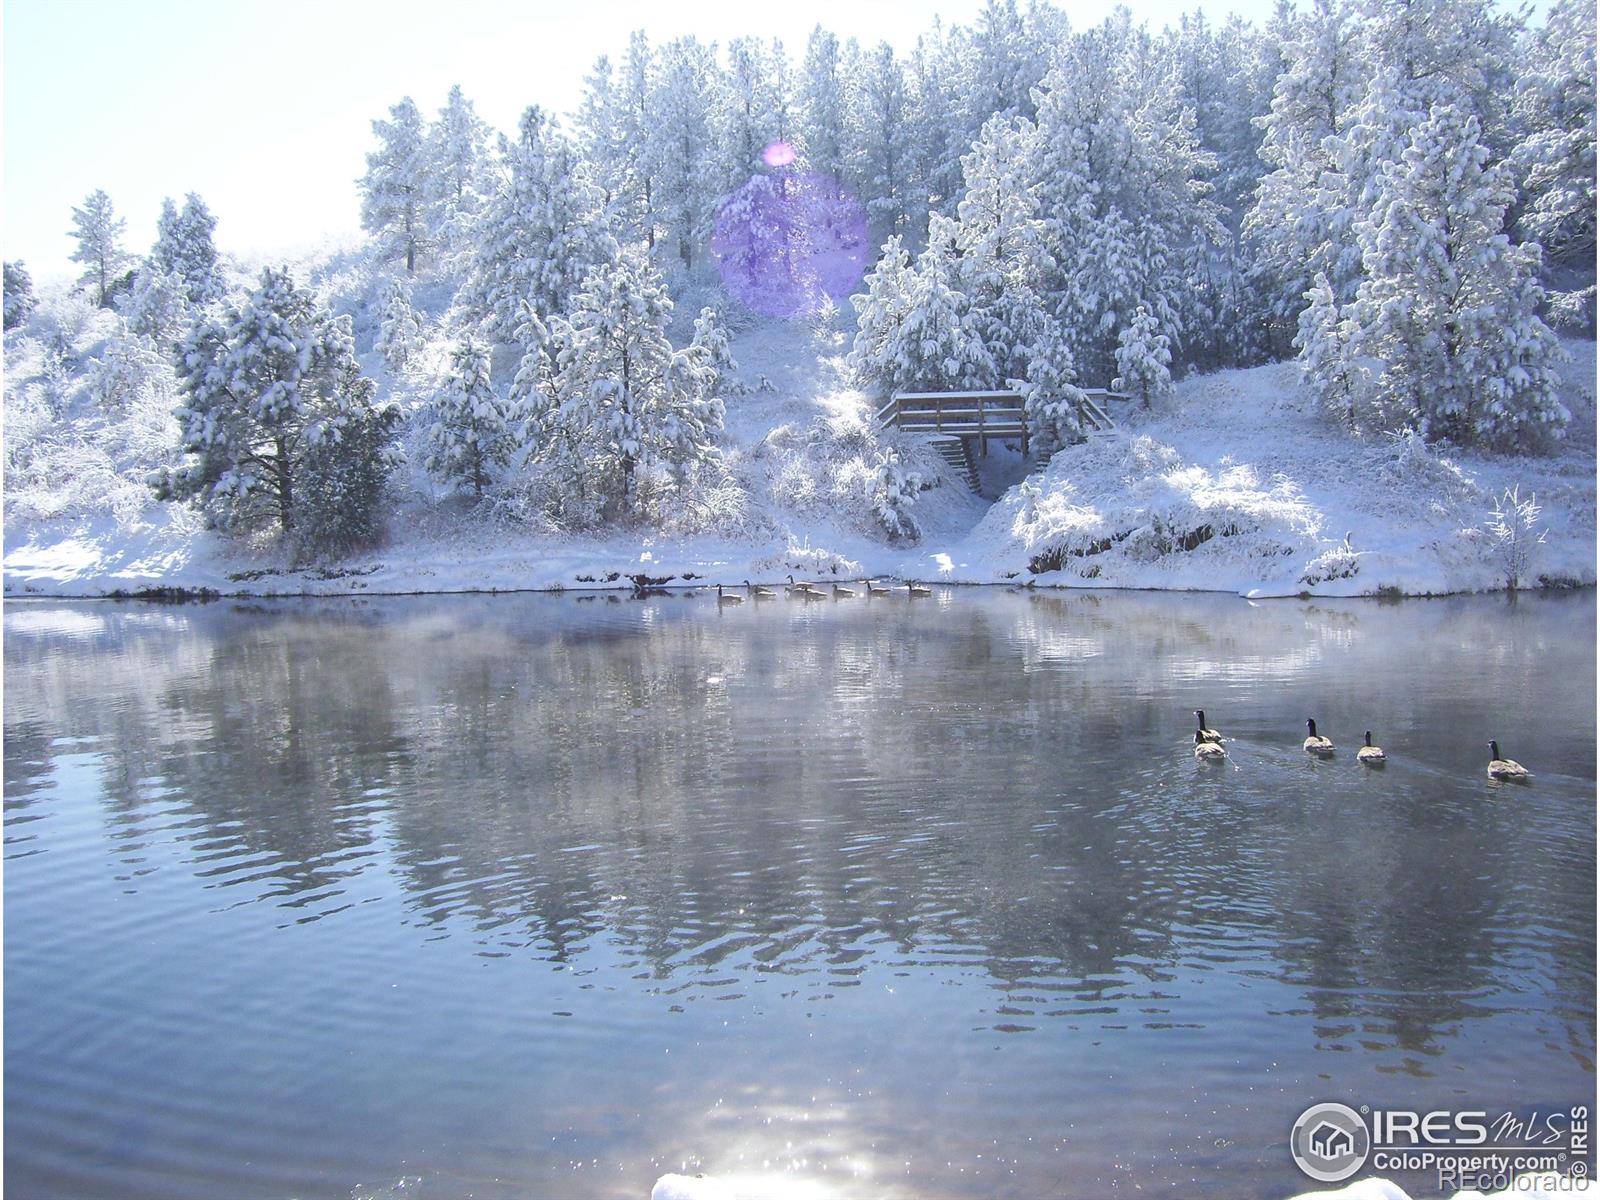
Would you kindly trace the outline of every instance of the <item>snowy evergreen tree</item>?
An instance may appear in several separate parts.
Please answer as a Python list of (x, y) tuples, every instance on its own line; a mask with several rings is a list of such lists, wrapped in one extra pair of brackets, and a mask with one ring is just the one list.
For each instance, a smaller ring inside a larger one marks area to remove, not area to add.
[(360, 181), (362, 226), (377, 239), (381, 254), (388, 260), (403, 260), (408, 274), (413, 272), (430, 244), (430, 230), (435, 226), (433, 192), (430, 180), (427, 130), (423, 117), (409, 96), (391, 108), (389, 121), (376, 120), (371, 123), (380, 147), (367, 155), (367, 170)]
[(604, 206), (620, 237), (642, 240), (653, 249), (658, 225), (656, 208), (660, 195), (661, 158), (654, 145), (655, 56), (643, 32), (637, 32), (630, 39), (629, 48), (615, 70), (608, 59), (602, 58), (586, 81), (580, 126), (584, 155), (593, 168)]
[(181, 275), (161, 269), (157, 258), (151, 257), (136, 274), (131, 289), (117, 297), (116, 305), (133, 333), (169, 349), (175, 347), (184, 335), (192, 319), (192, 312), (187, 289)]
[(73, 208), (73, 235), (78, 243), (71, 260), (85, 265), (86, 269), (79, 282), (91, 289), (97, 304), (102, 307), (109, 307), (120, 278), (130, 262), (129, 255), (122, 249), (121, 240), (127, 222), (116, 216), (110, 197), (102, 190), (96, 190), (87, 197), (82, 207)]
[(1513, 101), (1519, 138), (1509, 158), (1521, 189), (1516, 228), (1525, 239), (1541, 243), (1548, 263), (1592, 266), (1596, 244), (1596, 10), (1595, 0), (1555, 0), (1542, 27), (1532, 33), (1518, 59), (1527, 65), (1517, 83)]
[(402, 372), (410, 359), (424, 344), (423, 332), (421, 319), (412, 307), (409, 287), (400, 279), (390, 281), (385, 290), (382, 305), (378, 348), (388, 369), (392, 372)]
[(894, 352), (894, 390), (965, 390), (993, 386), (997, 383), (995, 364), (976, 325), (968, 298), (957, 286), (956, 222), (935, 215), (930, 221), (928, 245), (920, 256), (911, 283), (910, 301)]
[(715, 307), (705, 306), (695, 320), (693, 337), (687, 357), (702, 374), (701, 389), (705, 395), (725, 399), (741, 391), (737, 378), (738, 366), (732, 355), (728, 333), (720, 312)]
[(766, 43), (749, 37), (732, 39), (727, 47), (728, 67), (721, 137), (725, 160), (721, 173), (725, 188), (735, 187), (761, 168), (763, 148), (776, 141), (787, 141), (793, 132), (788, 128), (790, 102), (785, 90), (789, 78), (781, 42)]
[(859, 181), (874, 244), (892, 235), (911, 231), (908, 217), (913, 154), (911, 125), (908, 118), (906, 84), (902, 66), (886, 41), (868, 55), (860, 70), (856, 100), (850, 111), (851, 124), (847, 127), (852, 156), (851, 173)]
[(496, 470), (508, 461), (515, 445), (508, 406), (497, 394), (490, 379), (489, 353), (485, 347), (468, 338), (453, 351), (448, 383), (435, 399), (436, 420), (429, 430), (425, 468), (441, 480), (469, 487), (480, 501)]
[(1119, 333), (1116, 354), (1118, 377), (1113, 380), (1113, 389), (1141, 397), (1144, 407), (1149, 408), (1151, 398), (1169, 393), (1173, 389), (1169, 368), (1171, 356), (1167, 337), (1161, 332), (1158, 320), (1141, 305), (1136, 308), (1132, 321)]
[(1025, 419), (1028, 426), (1031, 450), (1037, 459), (1046, 459), (1064, 446), (1083, 440), (1082, 405), (1086, 396), (1076, 384), (1076, 366), (1064, 331), (1056, 321), (1047, 321), (1030, 350), (1026, 378), (1007, 380), (1007, 385), (1023, 394)]
[(1365, 375), (1352, 346), (1356, 335), (1352, 323), (1344, 318), (1326, 276), (1319, 273), (1307, 295), (1308, 304), (1299, 317), (1298, 345), (1302, 379), (1327, 411), (1352, 431), (1357, 427), (1357, 404), (1365, 390)]
[(25, 324), (36, 305), (31, 276), (21, 261), (3, 263), (3, 310), (4, 329), (9, 330)]
[(1514, 245), (1503, 231), (1512, 193), (1507, 170), (1489, 166), (1476, 118), (1454, 106), (1435, 107), (1414, 131), (1398, 160), (1385, 163), (1376, 182), (1376, 203), (1355, 228), (1365, 272), (1349, 314), (1358, 332), (1356, 351), (1383, 364), (1374, 385), (1380, 402), (1408, 415), (1426, 437), (1518, 447), (1561, 431), (1569, 416), (1556, 397), (1556, 339), (1536, 314), (1542, 295), (1537, 279), (1539, 247)]
[(373, 532), (381, 515), (382, 484), (391, 462), (386, 435), (394, 416), (373, 406), (374, 385), (359, 374), (348, 317), (335, 319), (283, 271), (269, 269), (243, 305), (217, 317), (201, 316), (181, 347), (179, 376), (185, 398), (179, 416), (184, 428), (183, 448), (192, 460), (176, 470), (164, 471), (153, 481), (161, 498), (195, 501), (212, 526), (234, 534), (275, 529), (306, 553), (346, 547), (360, 534)]
[(445, 104), (427, 135), (425, 184), (427, 188), (428, 236), (451, 260), (458, 260), (470, 250), (477, 233), (476, 222), (492, 192), (490, 130), (458, 86), (452, 86)]
[(592, 489), (600, 499), (602, 516), (643, 515), (642, 480), (658, 471), (673, 477), (716, 454), (713, 443), (722, 426), (722, 402), (696, 388), (697, 372), (673, 351), (665, 332), (672, 306), (658, 275), (642, 253), (629, 249), (613, 264), (592, 272), (575, 298), (570, 319), (559, 328), (555, 383), (556, 403), (545, 413), (539, 455)]
[(148, 264), (157, 274), (170, 277), (178, 282), (185, 302), (192, 305), (203, 305), (222, 300), (225, 288), (213, 239), (216, 222), (199, 195), (189, 193), (181, 214), (171, 199), (164, 200), (162, 215), (158, 221), (158, 236)]
[(857, 331), (847, 362), (852, 373), (861, 386), (886, 396), (899, 389), (899, 353), (912, 303), (915, 278), (909, 255), (899, 238), (895, 237), (886, 242), (878, 262), (864, 280), (865, 292), (851, 297), (851, 303), (857, 314)]
[(810, 169), (842, 183), (846, 173), (846, 105), (845, 82), (841, 75), (840, 45), (837, 36), (818, 25), (809, 38), (799, 80), (799, 110), (797, 120), (799, 148), (803, 160)]
[(676, 39), (661, 49), (651, 104), (653, 120), (648, 143), (658, 190), (653, 209), (684, 268), (691, 271), (696, 263), (696, 250), (707, 242), (715, 207), (726, 179), (719, 167), (714, 128), (720, 97), (720, 77), (713, 49), (692, 37)]
[(523, 113), (518, 141), (508, 148), (508, 175), (490, 205), (484, 220), (483, 233), (465, 289), (468, 307), (480, 317), (487, 335), (498, 345), (514, 345), (529, 307), (544, 317), (566, 311), (578, 286), (595, 266), (616, 256), (616, 244), (606, 225), (601, 198), (570, 142), (556, 122), (536, 107)]

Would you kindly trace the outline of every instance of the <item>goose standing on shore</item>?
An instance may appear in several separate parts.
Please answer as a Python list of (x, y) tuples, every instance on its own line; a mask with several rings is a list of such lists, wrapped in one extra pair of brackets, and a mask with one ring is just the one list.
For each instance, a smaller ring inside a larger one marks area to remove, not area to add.
[(1492, 779), (1504, 781), (1527, 782), (1533, 778), (1532, 773), (1518, 761), (1502, 758), (1497, 741), (1492, 740), (1487, 744), (1492, 754), (1487, 769), (1487, 775)]
[(1226, 758), (1226, 751), (1219, 741), (1208, 740), (1202, 735), (1207, 731), (1197, 730), (1195, 734), (1195, 744), (1193, 748), (1194, 757), (1199, 761), (1204, 763), (1219, 764)]
[(1315, 720), (1307, 718), (1308, 735), (1303, 744), (1303, 749), (1309, 754), (1322, 758), (1332, 757), (1334, 750), (1334, 745), (1330, 739), (1317, 733)]
[(1369, 767), (1383, 767), (1386, 762), (1386, 755), (1382, 748), (1372, 744), (1372, 736), (1371, 731), (1366, 731), (1364, 735), (1364, 745), (1358, 749), (1356, 757), (1359, 763)]
[(1222, 744), (1224, 739), (1218, 731), (1206, 727), (1204, 711), (1196, 709), (1192, 711), (1197, 721), (1197, 741), (1202, 741)]

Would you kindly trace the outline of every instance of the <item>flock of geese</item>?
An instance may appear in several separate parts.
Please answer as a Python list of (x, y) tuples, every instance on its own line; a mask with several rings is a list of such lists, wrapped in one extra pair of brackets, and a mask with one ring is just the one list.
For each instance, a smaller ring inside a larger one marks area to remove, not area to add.
[[(796, 581), (791, 573), (783, 592), (788, 598), (802, 600), (851, 599), (864, 594), (867, 598), (892, 596), (897, 590), (868, 579), (859, 581), (864, 588), (864, 593), (832, 582), (830, 591), (811, 581)], [(743, 580), (747, 595), (754, 601), (775, 600), (779, 594), (770, 587), (752, 584), (749, 580)], [(719, 606), (741, 605), (746, 597), (733, 591), (725, 592), (722, 584), (716, 584)], [(905, 585), (909, 598), (932, 597), (932, 589), (919, 583), (909, 582)]]
[[(1207, 763), (1222, 763), (1227, 757), (1222, 736), (1217, 730), (1206, 727), (1204, 710), (1193, 710), (1198, 724), (1194, 736), (1194, 755), (1197, 760)], [(1487, 744), (1492, 757), (1486, 769), (1489, 778), (1502, 781), (1527, 782), (1533, 778), (1532, 773), (1519, 762), (1501, 757), (1498, 741), (1492, 740)], [(1315, 720), (1307, 718), (1308, 735), (1302, 745), (1306, 753), (1320, 759), (1333, 758), (1335, 747), (1331, 739), (1318, 733)], [(1371, 768), (1382, 768), (1388, 760), (1382, 747), (1373, 745), (1371, 731), (1365, 731), (1363, 745), (1357, 749), (1356, 758), (1361, 765)]]

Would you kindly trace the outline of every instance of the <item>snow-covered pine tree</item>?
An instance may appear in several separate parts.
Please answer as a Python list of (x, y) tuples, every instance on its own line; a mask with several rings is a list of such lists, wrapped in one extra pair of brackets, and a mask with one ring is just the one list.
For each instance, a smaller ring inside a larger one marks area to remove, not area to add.
[(861, 386), (885, 396), (892, 394), (896, 388), (899, 347), (912, 302), (915, 276), (910, 257), (898, 236), (886, 241), (877, 264), (864, 279), (865, 291), (850, 298), (857, 315), (857, 331), (846, 363)]
[(408, 275), (413, 272), (429, 245), (430, 231), (435, 223), (432, 213), (434, 189), (430, 181), (427, 131), (423, 117), (411, 97), (405, 97), (390, 109), (390, 120), (373, 120), (373, 131), (380, 147), (367, 155), (367, 171), (358, 182), (362, 198), (361, 219), (363, 228), (373, 234), (385, 259), (404, 261)]
[(1355, 332), (1351, 323), (1344, 318), (1326, 276), (1318, 273), (1306, 298), (1308, 303), (1299, 316), (1296, 342), (1299, 352), (1301, 378), (1327, 412), (1353, 431), (1357, 426), (1357, 406), (1365, 387), (1365, 374), (1352, 348)]
[(547, 412), (539, 454), (569, 476), (581, 475), (589, 488), (603, 498), (602, 516), (642, 516), (641, 481), (658, 470), (675, 476), (716, 454), (714, 441), (722, 425), (722, 402), (693, 386), (698, 376), (673, 350), (664, 333), (673, 307), (659, 276), (643, 252), (627, 248), (615, 262), (592, 272), (575, 298), (569, 320), (560, 330), (554, 387), (558, 402)]
[(282, 270), (268, 269), (242, 306), (196, 320), (179, 353), (179, 378), (184, 398), (179, 414), (189, 463), (152, 478), (159, 497), (196, 502), (211, 526), (232, 533), (276, 530), (302, 553), (318, 553), (348, 544), (345, 535), (374, 530), (381, 515), (382, 486), (390, 461), (386, 435), (394, 416), (373, 406), (374, 385), (359, 374), (348, 317), (334, 318)]
[(471, 101), (465, 97), (459, 85), (454, 85), (427, 136), (425, 181), (428, 191), (429, 236), (449, 260), (458, 261), (469, 252), (477, 233), (476, 222), (492, 191), (490, 135), (488, 124), (478, 117)]
[(959, 285), (968, 298), (974, 326), (994, 362), (996, 379), (1026, 378), (1032, 345), (1044, 335), (1050, 312), (1042, 290), (1047, 266), (1046, 232), (1035, 194), (1027, 175), (1032, 127), (1002, 115), (988, 121), (970, 151), (961, 161), (965, 185), (957, 210), (959, 223), (956, 233)]
[(653, 99), (656, 68), (654, 54), (643, 32), (635, 32), (621, 61), (614, 69), (608, 58), (601, 58), (587, 80), (578, 131), (585, 159), (590, 163), (609, 219), (621, 238), (642, 240), (653, 249), (657, 231), (656, 205), (660, 193), (658, 156), (653, 148)]
[(728, 332), (720, 311), (715, 306), (704, 306), (695, 320), (693, 337), (688, 353), (698, 369), (703, 372), (702, 390), (706, 395), (725, 399), (742, 391), (737, 378), (738, 366), (731, 352)]
[(485, 214), (482, 235), (465, 289), (467, 307), (480, 318), (485, 334), (497, 345), (514, 345), (528, 306), (544, 317), (565, 312), (581, 282), (596, 265), (611, 260), (618, 250), (607, 226), (600, 196), (568, 138), (553, 119), (536, 106), (524, 111), (518, 140), (507, 149), (508, 173)]
[(1554, 336), (1539, 317), (1538, 246), (1514, 245), (1503, 230), (1512, 192), (1507, 170), (1489, 165), (1477, 118), (1454, 105), (1435, 106), (1412, 133), (1401, 156), (1381, 167), (1373, 207), (1355, 228), (1365, 274), (1348, 313), (1357, 331), (1355, 350), (1383, 364), (1374, 385), (1379, 401), (1409, 416), (1425, 437), (1517, 448), (1560, 434), (1570, 415), (1557, 399), (1554, 363), (1559, 352)]
[(3, 313), (4, 329), (9, 330), (26, 323), (36, 304), (31, 276), (21, 261), (3, 263), (3, 283), (0, 288), (3, 293)]
[(89, 195), (82, 206), (73, 208), (73, 234), (78, 244), (71, 260), (85, 265), (86, 269), (78, 282), (92, 289), (95, 301), (100, 307), (109, 307), (118, 283), (131, 259), (120, 244), (126, 221), (116, 216), (112, 202), (104, 190), (96, 190)]
[(718, 166), (714, 122), (721, 100), (722, 84), (713, 48), (690, 36), (674, 40), (661, 49), (651, 103), (653, 122), (647, 143), (658, 188), (653, 209), (664, 227), (666, 238), (686, 270), (694, 269), (697, 249), (706, 243), (716, 204), (726, 182)]
[(216, 221), (202, 199), (196, 193), (188, 193), (182, 210), (170, 230), (162, 230), (155, 257), (181, 281), (186, 298), (191, 305), (204, 305), (221, 301), (225, 288), (214, 243)]
[(496, 470), (508, 462), (515, 444), (508, 405), (496, 392), (490, 378), (490, 362), (488, 349), (468, 336), (452, 353), (449, 379), (435, 399), (436, 419), (429, 431), (424, 467), (442, 481), (470, 488), (475, 498), (481, 499)]
[(1144, 407), (1149, 408), (1151, 398), (1169, 393), (1173, 389), (1169, 368), (1171, 357), (1169, 342), (1156, 317), (1141, 305), (1136, 308), (1132, 321), (1119, 333), (1116, 354), (1118, 376), (1113, 382), (1113, 389), (1141, 397)]
[(967, 296), (959, 290), (957, 276), (959, 253), (956, 246), (956, 221), (936, 215), (930, 218), (927, 246), (919, 257), (911, 282), (910, 301), (893, 355), (894, 371), (893, 390), (963, 390), (994, 386), (998, 382), (995, 365), (976, 326)]
[(1076, 384), (1076, 367), (1065, 332), (1059, 322), (1052, 319), (1044, 322), (1029, 350), (1026, 378), (1008, 379), (1006, 385), (1024, 394), (1024, 417), (1028, 426), (1031, 452), (1039, 460), (1046, 459), (1065, 446), (1083, 440), (1082, 405), (1086, 396)]
[(1514, 92), (1514, 118), (1518, 139), (1509, 160), (1521, 186), (1516, 228), (1523, 237), (1543, 245), (1547, 266), (1592, 266), (1596, 244), (1596, 0), (1554, 0), (1543, 25), (1530, 33), (1516, 61), (1524, 65)]
[(403, 370), (410, 359), (423, 345), (422, 321), (411, 304), (410, 288), (403, 280), (394, 279), (386, 286), (382, 303), (378, 348), (389, 371), (397, 373)]
[(852, 173), (859, 182), (869, 220), (870, 233), (874, 244), (896, 234), (911, 231), (908, 218), (913, 152), (911, 143), (912, 129), (908, 119), (906, 85), (903, 68), (888, 42), (882, 42), (860, 65), (855, 102), (850, 111), (851, 123), (847, 128), (852, 152)]
[(786, 60), (781, 43), (762, 43), (758, 38), (734, 38), (727, 46), (728, 63), (720, 122), (724, 161), (720, 173), (725, 188), (736, 187), (762, 166), (762, 152), (767, 145), (788, 138), (789, 97), (782, 90), (787, 84)]
[(800, 74), (797, 126), (800, 155), (809, 169), (842, 183), (846, 173), (846, 105), (845, 82), (841, 76), (840, 46), (837, 36), (817, 25), (810, 36)]
[(184, 335), (192, 319), (192, 311), (183, 279), (175, 271), (169, 272), (160, 267), (158, 257), (152, 256), (139, 269), (129, 290), (117, 297), (116, 306), (123, 316), (131, 332), (168, 349), (175, 347)]

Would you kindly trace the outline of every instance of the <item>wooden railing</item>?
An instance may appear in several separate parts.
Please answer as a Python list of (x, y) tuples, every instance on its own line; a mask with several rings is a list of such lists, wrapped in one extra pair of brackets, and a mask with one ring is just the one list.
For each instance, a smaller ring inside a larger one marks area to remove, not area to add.
[[(1028, 430), (1022, 394), (1014, 391), (973, 391), (969, 392), (898, 392), (876, 413), (880, 423), (907, 431), (978, 439), (981, 454), (986, 454), (988, 438), (1020, 438), (1023, 455), (1028, 453)], [(1084, 401), (1080, 405), (1080, 415), (1087, 428), (1110, 431), (1115, 426), (1104, 406), (1104, 401), (1128, 397), (1100, 389), (1086, 389)]]

